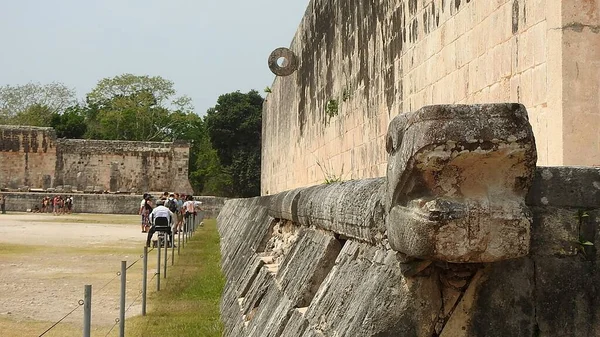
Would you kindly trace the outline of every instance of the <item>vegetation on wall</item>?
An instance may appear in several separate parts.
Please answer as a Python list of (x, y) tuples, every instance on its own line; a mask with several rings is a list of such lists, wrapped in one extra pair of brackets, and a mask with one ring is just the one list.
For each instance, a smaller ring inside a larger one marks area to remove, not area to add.
[(208, 110), (206, 116), (202, 117), (193, 112), (193, 107), (189, 97), (177, 95), (172, 82), (159, 76), (142, 76), (125, 74), (103, 79), (85, 96), (85, 101), (78, 102), (73, 90), (60, 83), (0, 87), (0, 124), (54, 127), (58, 138), (76, 138), (110, 140), (149, 141), (188, 141), (190, 145), (189, 171), (191, 184), (196, 194), (236, 197), (247, 197), (260, 195), (260, 179), (261, 117), (263, 98), (254, 90), (247, 93), (234, 92), (221, 95), (214, 106)]

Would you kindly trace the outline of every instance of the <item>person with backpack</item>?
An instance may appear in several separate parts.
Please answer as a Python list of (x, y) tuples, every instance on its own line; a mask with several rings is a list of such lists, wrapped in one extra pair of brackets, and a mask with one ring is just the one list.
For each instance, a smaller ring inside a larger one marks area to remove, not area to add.
[(177, 201), (174, 194), (172, 193), (171, 193), (168, 198), (165, 204), (165, 208), (166, 206), (173, 214), (173, 223), (172, 221), (174, 235), (175, 234), (177, 234), (177, 230), (178, 216), (179, 210), (178, 206)]
[(166, 233), (168, 236), (168, 245), (174, 245), (173, 236), (171, 226), (173, 223), (173, 213), (165, 206), (163, 200), (157, 200), (157, 206), (152, 211), (149, 216), (151, 226), (148, 232), (146, 243), (146, 247), (150, 247), (150, 243), (153, 235), (156, 231)]

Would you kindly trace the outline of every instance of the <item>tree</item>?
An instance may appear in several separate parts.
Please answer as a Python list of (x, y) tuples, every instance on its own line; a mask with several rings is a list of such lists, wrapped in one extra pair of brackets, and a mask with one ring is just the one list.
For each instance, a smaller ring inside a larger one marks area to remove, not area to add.
[(212, 147), (216, 150), (223, 171), (231, 175), (232, 196), (247, 197), (260, 195), (261, 136), (262, 120), (262, 109), (263, 99), (257, 91), (253, 90), (245, 94), (238, 91), (222, 95), (218, 98), (216, 106), (208, 110), (205, 120)]
[(52, 83), (43, 85), (39, 83), (29, 83), (24, 85), (12, 86), (8, 85), (0, 87), (0, 119), (5, 120), (9, 119), (19, 114), (22, 114), (34, 106), (41, 107), (52, 113), (60, 113), (70, 106), (76, 104), (76, 95), (74, 89), (66, 87), (63, 83), (54, 82)]
[(85, 108), (78, 105), (67, 108), (64, 113), (60, 114), (56, 113), (51, 114), (50, 126), (54, 128), (56, 133), (57, 137), (62, 138), (77, 139), (82, 138), (86, 132), (87, 128), (85, 121)]
[[(192, 115), (193, 108), (190, 100), (187, 96), (177, 97), (172, 82), (161, 77), (138, 76), (130, 74), (125, 74), (112, 78), (106, 78), (98, 82), (97, 86), (87, 95), (88, 113), (85, 118), (88, 123), (88, 137), (92, 136), (95, 138), (121, 140), (156, 141), (168, 141), (175, 140), (178, 134), (174, 129), (180, 116)], [(174, 113), (178, 114), (178, 118), (171, 118)]]
[(6, 119), (6, 124), (46, 127), (50, 125), (50, 121), (54, 112), (48, 107), (44, 105), (36, 103), (27, 107), (25, 109)]

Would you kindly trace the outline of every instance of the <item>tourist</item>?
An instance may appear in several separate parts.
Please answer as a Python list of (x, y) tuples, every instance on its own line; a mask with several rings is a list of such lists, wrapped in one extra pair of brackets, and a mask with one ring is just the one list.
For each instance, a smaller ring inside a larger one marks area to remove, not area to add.
[(6, 196), (0, 193), (0, 209), (2, 214), (6, 214), (6, 208), (5, 210), (6, 200)]
[(67, 196), (66, 200), (65, 201), (65, 210), (67, 214), (71, 214), (72, 212), (73, 200), (72, 196)]
[(58, 215), (59, 207), (59, 197), (57, 194), (52, 200), (53, 211), (53, 215)]
[(168, 208), (164, 206), (164, 200), (157, 200), (157, 207), (152, 210), (149, 217), (152, 225), (148, 232), (146, 243), (146, 247), (150, 247), (150, 242), (153, 235), (156, 231), (162, 232), (166, 232), (168, 235), (170, 243), (173, 243), (173, 233), (171, 229), (171, 225), (173, 222), (173, 214)]
[(165, 203), (165, 207), (167, 207), (173, 214), (173, 231), (175, 235), (177, 232), (178, 217), (178, 213), (180, 213), (180, 209), (178, 209), (177, 199), (175, 198), (175, 194), (171, 193)]
[(190, 224), (192, 220), (190, 220), (191, 216), (196, 214), (196, 210), (195, 209), (196, 205), (194, 199), (192, 195), (188, 195), (186, 199), (188, 200), (183, 204), (183, 208), (185, 209), (185, 213), (184, 215), (185, 221), (184, 230), (186, 231), (191, 231)]
[(181, 231), (183, 223), (183, 216), (184, 212), (183, 205), (184, 204), (183, 199), (180, 195), (179, 193), (175, 193), (175, 198), (177, 201), (177, 208), (178, 210), (176, 228), (176, 232)]
[(150, 226), (149, 216), (152, 210), (151, 200), (151, 196), (147, 193), (144, 193), (142, 201), (141, 200), (139, 211), (139, 215), (141, 215), (141, 221), (142, 233), (146, 233), (148, 230)]

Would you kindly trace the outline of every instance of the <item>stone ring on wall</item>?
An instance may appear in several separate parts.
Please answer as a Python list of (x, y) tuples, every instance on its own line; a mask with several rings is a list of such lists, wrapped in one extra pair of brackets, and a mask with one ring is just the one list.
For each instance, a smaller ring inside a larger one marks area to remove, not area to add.
[[(268, 65), (270, 69), (275, 75), (280, 76), (288, 76), (297, 70), (298, 66), (298, 60), (295, 54), (288, 48), (281, 47), (274, 50), (270, 55), (268, 59)], [(283, 58), (281, 64), (278, 62)]]

